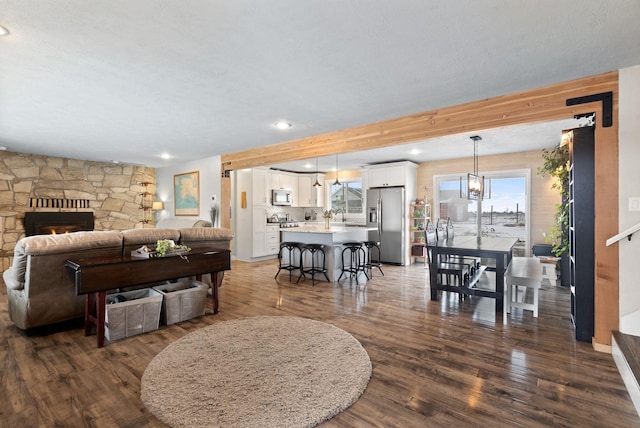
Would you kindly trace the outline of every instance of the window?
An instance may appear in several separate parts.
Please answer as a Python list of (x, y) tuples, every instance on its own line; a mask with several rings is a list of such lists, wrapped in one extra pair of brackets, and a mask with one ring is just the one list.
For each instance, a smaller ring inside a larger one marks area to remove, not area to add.
[[(529, 185), (530, 169), (484, 173), (485, 180), (491, 179), (491, 198), (480, 201), (481, 211), (481, 232), (482, 236), (514, 237), (525, 243), (529, 240), (530, 211), (529, 206)], [(469, 235), (477, 235), (477, 202), (460, 197), (460, 177), (466, 174), (439, 176), (434, 177), (434, 185), (437, 192), (434, 196), (434, 223), (440, 218), (445, 219), (450, 218), (454, 224), (456, 234)], [(462, 186), (466, 185), (466, 181), (462, 179)]]
[(330, 192), (331, 209), (335, 210), (339, 210), (352, 217), (363, 216), (363, 199), (362, 182), (359, 180), (355, 181), (347, 180), (343, 180), (338, 186), (334, 186), (329, 180), (327, 183), (327, 188)]

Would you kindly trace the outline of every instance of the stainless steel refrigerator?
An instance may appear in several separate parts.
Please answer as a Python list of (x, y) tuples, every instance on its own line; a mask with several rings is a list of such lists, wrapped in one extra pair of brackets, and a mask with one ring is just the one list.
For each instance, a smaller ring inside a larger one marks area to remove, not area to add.
[(383, 188), (371, 188), (367, 190), (366, 198), (367, 210), (366, 208), (367, 227), (377, 229), (369, 231), (369, 240), (379, 241), (381, 253), (380, 261), (384, 263), (405, 265), (406, 250), (405, 203), (405, 191), (404, 187), (385, 187)]

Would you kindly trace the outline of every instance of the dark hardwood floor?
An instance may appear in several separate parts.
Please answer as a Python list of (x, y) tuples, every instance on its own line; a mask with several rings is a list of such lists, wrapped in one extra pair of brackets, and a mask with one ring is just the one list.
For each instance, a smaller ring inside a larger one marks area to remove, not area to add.
[(233, 262), (232, 271), (227, 272), (220, 293), (220, 313), (195, 319), (96, 348), (95, 336), (85, 337), (78, 323), (51, 331), (26, 334), (13, 326), (8, 318), (5, 286), (0, 293), (0, 427), (157, 427), (164, 426), (147, 411), (139, 399), (140, 379), (149, 361), (167, 345), (191, 331), (227, 320), (257, 315), (287, 315), (307, 317), (334, 324), (355, 336), (369, 353), (373, 366), (373, 377), (361, 398), (348, 409), (323, 425), (327, 427), (382, 426), (386, 427), (449, 426), (578, 426), (625, 427), (640, 426), (640, 421), (611, 356), (594, 351), (589, 343), (575, 342), (569, 316), (569, 290), (546, 284), (540, 293), (540, 318), (534, 319), (530, 311), (516, 310), (505, 320), (494, 312), (494, 300), (472, 297), (460, 303), (456, 295), (446, 295), (438, 302), (429, 301), (428, 272), (420, 263), (408, 267), (384, 266), (385, 278), (378, 274), (364, 287), (346, 281), (341, 284), (290, 282), (285, 272), (275, 281), (275, 261), (255, 263)]

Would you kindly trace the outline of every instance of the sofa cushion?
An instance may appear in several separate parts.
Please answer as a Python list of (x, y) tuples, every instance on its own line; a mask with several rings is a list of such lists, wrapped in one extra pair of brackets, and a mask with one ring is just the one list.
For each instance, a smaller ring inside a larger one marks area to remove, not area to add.
[(133, 229), (122, 231), (123, 241), (123, 246), (125, 253), (130, 250), (136, 249), (143, 245), (155, 245), (158, 240), (168, 239), (173, 240), (177, 243), (180, 237), (178, 230), (165, 228), (159, 229), (145, 228), (147, 229)]
[(65, 252), (86, 249), (113, 247), (122, 246), (122, 237), (121, 232), (111, 231), (82, 231), (67, 234), (47, 235), (37, 235), (23, 238), (15, 245), (14, 254), (38, 255)]
[(194, 227), (190, 228), (183, 228), (179, 229), (180, 238), (180, 242), (214, 241), (229, 241), (233, 239), (234, 235), (231, 229), (221, 228), (213, 228)]

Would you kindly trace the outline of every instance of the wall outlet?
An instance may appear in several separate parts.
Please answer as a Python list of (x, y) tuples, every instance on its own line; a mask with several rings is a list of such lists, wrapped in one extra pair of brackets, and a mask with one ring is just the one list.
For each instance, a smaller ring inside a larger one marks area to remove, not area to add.
[(640, 197), (629, 197), (629, 211), (640, 211)]

